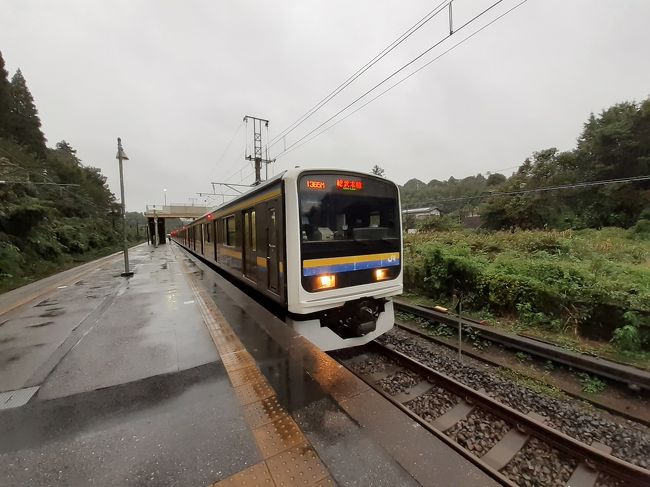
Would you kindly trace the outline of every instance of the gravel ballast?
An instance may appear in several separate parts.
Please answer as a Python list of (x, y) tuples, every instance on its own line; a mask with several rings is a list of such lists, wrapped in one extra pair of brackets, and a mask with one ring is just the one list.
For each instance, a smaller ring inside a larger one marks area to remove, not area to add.
[(437, 386), (433, 386), (433, 388), (424, 394), (404, 404), (405, 406), (426, 421), (431, 423), (450, 409), (460, 401), (458, 397)]
[(435, 370), (445, 374), (474, 389), (486, 391), (488, 395), (505, 404), (524, 413), (533, 411), (543, 416), (548, 425), (555, 428), (572, 437), (587, 444), (597, 441), (612, 447), (612, 455), (644, 468), (650, 468), (650, 434), (644, 426), (628, 421), (614, 422), (601, 415), (596, 409), (587, 409), (578, 401), (551, 397), (534, 391), (514, 382), (506, 380), (495, 373), (495, 368), (464, 356), (462, 363), (458, 361), (456, 354), (447, 348), (436, 344), (399, 329), (393, 329), (378, 340), (388, 345)]
[(497, 418), (489, 413), (479, 409), (474, 411), (465, 419), (459, 422), (446, 432), (449, 437), (474, 454), (480, 457), (486, 454), (511, 428), (506, 422)]
[(532, 437), (501, 472), (518, 485), (529, 487), (542, 485), (546, 486), (565, 487), (571, 475), (577, 465), (575, 460), (566, 458), (567, 456)]

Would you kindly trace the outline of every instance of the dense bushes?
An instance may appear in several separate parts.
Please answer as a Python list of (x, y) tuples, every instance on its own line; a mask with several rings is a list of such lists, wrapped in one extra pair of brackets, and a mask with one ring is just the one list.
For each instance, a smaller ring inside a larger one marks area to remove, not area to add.
[(591, 327), (613, 330), (625, 326), (629, 320), (623, 318), (624, 312), (633, 311), (637, 319), (631, 326), (645, 330), (650, 314), (650, 292), (649, 247), (647, 243), (628, 238), (625, 229), (605, 229), (601, 231), (594, 230), (555, 232), (534, 231), (481, 233), (455, 231), (408, 236), (405, 243), (405, 285), (407, 289), (437, 299), (449, 300), (458, 290), (463, 293), (466, 307), (485, 310), (501, 315), (511, 315), (527, 323), (559, 330), (567, 328), (584, 331)]

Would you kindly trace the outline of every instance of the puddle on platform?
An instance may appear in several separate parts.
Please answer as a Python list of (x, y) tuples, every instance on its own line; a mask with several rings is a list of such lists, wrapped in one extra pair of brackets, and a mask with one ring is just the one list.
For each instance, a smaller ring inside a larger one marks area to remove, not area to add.
[(48, 326), (55, 323), (52, 321), (47, 321), (45, 322), (32, 325), (29, 325), (28, 328), (39, 328), (43, 327)]
[(65, 310), (62, 308), (55, 308), (48, 310), (44, 313), (38, 316), (41, 317), (52, 317), (59, 316), (65, 313)]

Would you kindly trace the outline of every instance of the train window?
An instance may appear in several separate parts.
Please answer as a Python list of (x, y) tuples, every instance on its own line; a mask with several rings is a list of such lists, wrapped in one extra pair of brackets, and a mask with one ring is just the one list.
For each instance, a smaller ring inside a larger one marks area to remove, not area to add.
[(256, 251), (256, 215), (255, 210), (250, 211), (251, 225), (250, 230), (251, 240), (251, 244), (250, 246), (253, 251)]
[(230, 246), (236, 246), (236, 224), (234, 216), (230, 216), (226, 218), (226, 244)]
[(301, 238), (304, 242), (341, 240), (339, 241), (382, 241), (398, 239), (400, 234), (399, 223), (398, 196), (396, 186), (388, 182), (363, 178), (360, 190), (345, 191), (336, 187), (336, 175), (318, 175), (326, 184), (326, 190), (314, 191), (306, 187), (306, 183), (301, 182), (299, 187)]
[(246, 243), (246, 247), (252, 251), (256, 251), (256, 221), (255, 210), (251, 209), (244, 212), (244, 223)]
[(206, 237), (206, 241), (209, 243), (211, 240), (211, 229), (209, 224), (206, 224), (205, 227), (206, 227), (206, 231), (205, 235)]
[(246, 243), (246, 245), (249, 249), (251, 246), (251, 240), (250, 223), (249, 212), (245, 212), (244, 215), (244, 224)]

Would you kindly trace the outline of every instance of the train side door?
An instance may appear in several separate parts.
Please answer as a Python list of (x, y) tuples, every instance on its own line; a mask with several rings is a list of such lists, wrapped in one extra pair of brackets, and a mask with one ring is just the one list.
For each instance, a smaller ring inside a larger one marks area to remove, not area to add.
[(244, 211), (243, 238), (243, 245), (242, 245), (244, 253), (243, 264), (243, 272), (245, 276), (254, 281), (256, 280), (257, 260), (257, 240), (256, 217), (256, 212), (254, 208)]
[(267, 253), (266, 257), (267, 263), (267, 289), (275, 294), (279, 294), (279, 253), (278, 248), (279, 234), (279, 215), (274, 202), (267, 207)]

